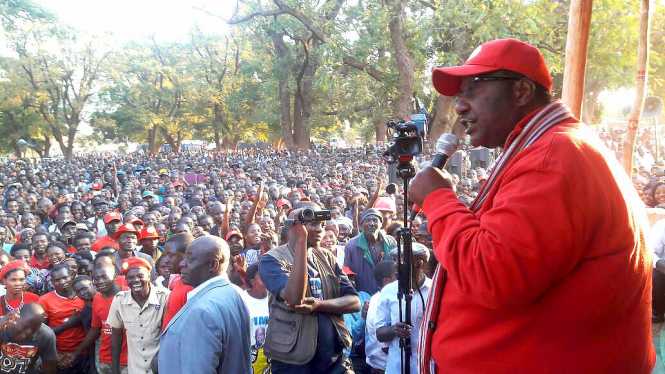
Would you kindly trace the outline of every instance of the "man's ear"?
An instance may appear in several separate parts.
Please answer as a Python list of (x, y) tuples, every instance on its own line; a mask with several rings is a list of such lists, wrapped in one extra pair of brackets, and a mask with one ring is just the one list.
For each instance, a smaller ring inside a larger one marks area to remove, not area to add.
[(531, 81), (525, 78), (519, 80), (513, 84), (513, 94), (515, 101), (518, 106), (524, 106), (530, 103), (534, 98), (536, 89), (536, 85)]

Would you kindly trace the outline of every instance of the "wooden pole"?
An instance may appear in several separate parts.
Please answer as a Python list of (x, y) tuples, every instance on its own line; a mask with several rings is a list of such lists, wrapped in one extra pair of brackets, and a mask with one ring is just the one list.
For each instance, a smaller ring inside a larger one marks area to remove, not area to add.
[(632, 108), (628, 118), (628, 123), (625, 141), (624, 140), (623, 165), (625, 170), (628, 175), (632, 175), (633, 169), (633, 156), (638, 127), (646, 96), (648, 63), (649, 57), (649, 47), (651, 15), (651, 0), (641, 0), (640, 15), (640, 27), (638, 51), (638, 66), (635, 84), (636, 89), (636, 93)]
[(591, 22), (593, 0), (571, 0), (569, 11), (568, 28), (567, 34), (565, 64), (564, 76), (562, 94), (562, 101), (569, 106), (573, 114), (580, 119), (584, 92), (585, 74), (590, 26)]

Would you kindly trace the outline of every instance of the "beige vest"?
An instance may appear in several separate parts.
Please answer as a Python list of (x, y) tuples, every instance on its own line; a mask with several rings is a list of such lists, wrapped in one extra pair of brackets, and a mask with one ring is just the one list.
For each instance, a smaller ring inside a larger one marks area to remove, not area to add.
[[(313, 359), (317, 346), (318, 322), (316, 314), (307, 315), (297, 313), (282, 300), (270, 294), (269, 298), (270, 312), (265, 347), (265, 351), (270, 354), (271, 358), (283, 362), (298, 365), (305, 364)], [(336, 261), (333, 254), (323, 249), (311, 249), (313, 264), (318, 272), (321, 279), (323, 295), (324, 299), (332, 299), (340, 297), (340, 289), (339, 280), (335, 272)], [(266, 255), (274, 257), (288, 275), (293, 271), (294, 253), (286, 244), (270, 250)], [(352, 340), (349, 332), (345, 326), (342, 315), (328, 314), (335, 327), (340, 338), (345, 347), (350, 347)], [(309, 284), (306, 291), (306, 296), (311, 297)]]

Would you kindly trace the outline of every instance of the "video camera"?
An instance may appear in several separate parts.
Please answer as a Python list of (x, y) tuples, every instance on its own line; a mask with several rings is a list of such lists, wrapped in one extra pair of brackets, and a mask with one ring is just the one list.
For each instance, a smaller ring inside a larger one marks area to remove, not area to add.
[(416, 156), (422, 153), (423, 145), (417, 125), (413, 122), (398, 121), (398, 122), (392, 120), (387, 122), (386, 126), (392, 131), (392, 138), (387, 149), (383, 155), (386, 162), (391, 163), (408, 163)]
[(295, 218), (286, 220), (285, 223), (288, 227), (296, 223), (305, 224), (315, 222), (319, 222), (331, 220), (331, 210), (320, 210), (316, 211), (310, 208), (305, 208), (300, 211)]

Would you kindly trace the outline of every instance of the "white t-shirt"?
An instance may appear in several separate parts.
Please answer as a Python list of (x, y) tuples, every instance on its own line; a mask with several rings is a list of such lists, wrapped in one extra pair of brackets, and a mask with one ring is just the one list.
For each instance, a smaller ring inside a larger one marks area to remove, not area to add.
[(248, 309), (250, 318), (251, 356), (253, 373), (258, 374), (262, 374), (269, 366), (263, 351), (263, 347), (265, 340), (269, 315), (268, 296), (262, 299), (257, 299), (248, 294), (245, 290), (241, 295)]
[(657, 261), (661, 259), (665, 259), (665, 218), (656, 222), (651, 228), (648, 239), (648, 243), (653, 252), (654, 257), (653, 262), (654, 268)]
[[(376, 328), (391, 326), (399, 321), (399, 308), (397, 296), (398, 288), (398, 281), (395, 281), (385, 286), (380, 292), (379, 301), (377, 311)], [(411, 316), (412, 320), (411, 339), (411, 346), (416, 348), (419, 340), (420, 327), (428, 297), (432, 284), (432, 280), (427, 277), (419, 290), (415, 290), (411, 302)], [(399, 338), (394, 338), (389, 344), (389, 349), (386, 367), (385, 374), (399, 374), (401, 371), (401, 352), (399, 344)], [(417, 349), (412, 349), (411, 362), (411, 373), (419, 373)], [(402, 310), (405, 310), (405, 301), (402, 299)]]
[(385, 370), (387, 359), (387, 353), (383, 352), (383, 347), (387, 347), (386, 343), (378, 342), (376, 334), (376, 324), (379, 300), (380, 298), (381, 292), (377, 292), (370, 298), (366, 321), (365, 347), (366, 355), (366, 363), (374, 369), (378, 369)]

